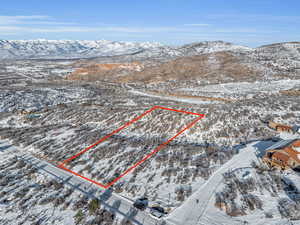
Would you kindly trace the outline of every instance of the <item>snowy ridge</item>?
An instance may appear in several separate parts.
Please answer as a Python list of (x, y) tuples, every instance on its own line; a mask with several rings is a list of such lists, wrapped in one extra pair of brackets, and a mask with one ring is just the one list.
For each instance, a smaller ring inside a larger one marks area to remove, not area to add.
[(252, 51), (253, 49), (221, 41), (203, 42), (194, 43), (177, 47), (173, 47), (154, 42), (145, 42), (141, 43), (135, 42), (120, 42), (104, 40), (89, 41), (85, 40), (49, 40), (39, 39), (37, 40), (0, 40), (0, 59), (17, 59), (40, 58), (85, 58), (106, 56), (129, 55), (134, 55), (139, 58), (156, 57), (171, 58), (179, 56), (186, 56), (202, 54), (223, 51), (237, 51), (241, 52), (248, 51)]
[(181, 51), (183, 55), (193, 55), (206, 54), (215, 52), (226, 51), (231, 51), (235, 52), (236, 51), (241, 52), (254, 51), (254, 49), (248, 47), (237, 45), (235, 45), (231, 43), (220, 41), (207, 41), (203, 42), (194, 43), (186, 45), (185, 45), (178, 49)]
[(64, 40), (49, 40), (39, 39), (37, 40), (0, 40), (0, 58), (20, 58), (18, 59), (27, 58), (84, 58), (100, 56), (107, 56), (127, 54), (132, 54), (144, 50), (148, 49), (157, 48), (161, 46), (159, 43), (154, 43), (146, 42), (142, 43), (124, 42), (118, 42), (103, 40), (94, 41)]

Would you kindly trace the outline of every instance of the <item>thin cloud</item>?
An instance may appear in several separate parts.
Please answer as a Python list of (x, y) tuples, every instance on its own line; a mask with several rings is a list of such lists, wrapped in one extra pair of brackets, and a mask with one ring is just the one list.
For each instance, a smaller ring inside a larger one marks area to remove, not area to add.
[(279, 22), (299, 22), (300, 20), (300, 16), (290, 15), (279, 15), (259, 14), (243, 14), (232, 13), (228, 14), (213, 14), (206, 16), (206, 18), (211, 19), (233, 20), (234, 21), (238, 20), (249, 21), (256, 21), (254, 22), (260, 21)]
[(33, 15), (31, 16), (0, 16), (0, 25), (70, 25), (74, 24), (73, 25), (76, 23), (65, 22), (61, 22), (53, 20), (53, 18), (49, 16), (45, 15)]
[(24, 16), (0, 16), (0, 31), (5, 31), (9, 33), (13, 32), (26, 33), (41, 33), (48, 32), (46, 33), (74, 32), (78, 33), (83, 32), (109, 32), (132, 33), (150, 33), (173, 32), (190, 32), (194, 31), (195, 27), (202, 27), (209, 26), (209, 24), (200, 23), (196, 24), (187, 24), (179, 26), (173, 26), (151, 27), (145, 27), (123, 26), (115, 25), (103, 24), (99, 26), (93, 25), (83, 26), (82, 24), (62, 21), (57, 21), (51, 17), (46, 15), (38, 15)]
[(250, 28), (238, 28), (234, 29), (218, 29), (214, 31), (217, 33), (243, 33), (260, 34), (277, 33), (281, 31), (275, 30), (261, 30)]
[(56, 26), (43, 28), (39, 27), (34, 27), (12, 26), (0, 26), (0, 32), (12, 32), (17, 33), (15, 32), (24, 33), (55, 33), (72, 32), (76, 33), (91, 32), (109, 32), (130, 33), (150, 33), (171, 32), (178, 32), (182, 31), (182, 29), (174, 27), (150, 27), (146, 28), (142, 27), (94, 27), (72, 26)]
[[(240, 43), (244, 40), (255, 42), (255, 40), (271, 40), (279, 35), (282, 30), (271, 27), (269, 29), (265, 29), (248, 24), (243, 27), (220, 25), (214, 23), (210, 24), (202, 23), (197, 23), (183, 24), (171, 26), (148, 26), (144, 27), (140, 26), (125, 26), (114, 24), (95, 23), (84, 24), (81, 22), (72, 23), (63, 21), (59, 21), (52, 17), (45, 15), (33, 15), (31, 16), (0, 16), (0, 35), (11, 38), (29, 37), (62, 38), (75, 38), (90, 39), (90, 36), (110, 39), (112, 38), (116, 39), (149, 40), (153, 40), (166, 42), (168, 40), (172, 42), (176, 40), (183, 42), (206, 40), (218, 40), (233, 41)], [(248, 19), (253, 18), (248, 15)], [(299, 32), (294, 34), (299, 36)], [(281, 37), (285, 40), (284, 36)]]
[(184, 24), (184, 26), (195, 27), (205, 27), (210, 26), (210, 24), (202, 23), (196, 23), (192, 24)]
[(0, 16), (0, 24), (8, 25), (17, 24), (21, 24), (31, 22), (33, 22), (37, 20), (47, 20), (50, 18), (47, 16), (38, 15), (34, 15), (32, 16)]

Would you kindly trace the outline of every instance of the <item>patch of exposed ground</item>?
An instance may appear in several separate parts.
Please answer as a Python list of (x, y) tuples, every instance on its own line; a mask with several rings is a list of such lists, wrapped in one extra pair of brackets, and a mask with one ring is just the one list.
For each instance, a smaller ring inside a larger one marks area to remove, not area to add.
[(141, 63), (137, 62), (134, 62), (130, 63), (118, 63), (96, 64), (92, 64), (84, 65), (83, 63), (82, 67), (77, 68), (76, 70), (67, 77), (67, 79), (72, 80), (79, 80), (92, 81), (99, 80), (110, 79), (113, 77), (117, 77), (128, 74), (129, 72), (136, 71), (140, 71), (143, 69), (143, 65)]
[(280, 91), (280, 93), (285, 95), (292, 96), (300, 96), (300, 90), (292, 89), (288, 90), (284, 90)]

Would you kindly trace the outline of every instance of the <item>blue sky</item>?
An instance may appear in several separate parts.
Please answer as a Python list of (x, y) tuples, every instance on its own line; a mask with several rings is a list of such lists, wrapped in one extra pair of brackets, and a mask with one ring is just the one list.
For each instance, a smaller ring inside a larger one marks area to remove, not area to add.
[(61, 39), (94, 40), (103, 39), (121, 41), (154, 41), (176, 45), (193, 42), (209, 40), (222, 40), (244, 45), (255, 46), (276, 42), (293, 41), (300, 41), (300, 0), (192, 0), (112, 0), (108, 1), (96, 0), (19, 0), (1, 1), (0, 14), (0, 39)]

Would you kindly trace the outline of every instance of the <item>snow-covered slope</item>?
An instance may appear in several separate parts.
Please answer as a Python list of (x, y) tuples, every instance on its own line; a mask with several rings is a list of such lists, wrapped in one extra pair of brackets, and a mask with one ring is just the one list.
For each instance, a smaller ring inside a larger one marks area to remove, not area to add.
[(142, 43), (126, 42), (117, 42), (104, 40), (92, 41), (83, 41), (61, 40), (46, 40), (43, 39), (39, 40), (0, 40), (0, 58), (68, 58), (83, 58), (101, 56), (107, 56), (127, 54), (131, 54), (145, 50), (150, 49), (157, 48), (161, 46), (159, 43), (152, 43), (146, 42)]
[(183, 56), (187, 56), (204, 54), (216, 52), (225, 51), (231, 51), (236, 52), (234, 51), (242, 52), (253, 51), (254, 49), (248, 47), (237, 45), (235, 45), (231, 43), (220, 41), (207, 41), (203, 42), (200, 42), (189, 44), (183, 46), (178, 49), (181, 53)]
[(13, 58), (21, 59), (26, 58), (83, 58), (107, 56), (127, 55), (131, 55), (137, 58), (147, 58), (151, 57), (160, 58), (171, 58), (179, 56), (199, 55), (200, 54), (224, 51), (251, 51), (251, 48), (240, 46), (225, 42), (220, 41), (202, 42), (194, 43), (178, 47), (167, 46), (154, 42), (145, 42), (141, 43), (135, 42), (120, 42), (103, 40), (93, 41), (59, 40), (49, 40), (39, 39), (37, 40), (0, 40), (0, 59)]
[(260, 47), (255, 49), (255, 51), (252, 56), (253, 57), (257, 60), (259, 60), (262, 64), (276, 68), (277, 70), (291, 72), (299, 72), (300, 70), (300, 42), (288, 42), (286, 43), (279, 43), (263, 46)]

